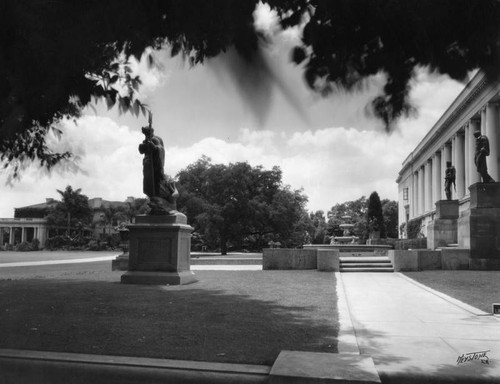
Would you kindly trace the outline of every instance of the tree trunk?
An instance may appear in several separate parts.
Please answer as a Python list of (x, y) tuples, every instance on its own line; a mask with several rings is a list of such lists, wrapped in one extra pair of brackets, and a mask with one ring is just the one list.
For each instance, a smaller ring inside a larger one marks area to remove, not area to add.
[(68, 212), (67, 225), (67, 235), (70, 236), (70, 228), (71, 214), (72, 213)]
[(221, 255), (227, 255), (227, 240), (226, 236), (222, 235), (221, 236), (220, 241)]

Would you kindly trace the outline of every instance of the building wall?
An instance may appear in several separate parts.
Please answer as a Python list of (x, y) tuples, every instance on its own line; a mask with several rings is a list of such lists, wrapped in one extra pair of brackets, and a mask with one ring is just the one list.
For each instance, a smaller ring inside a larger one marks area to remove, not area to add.
[[(500, 181), (500, 114), (499, 107), (500, 79), (492, 80), (487, 78), (484, 73), (479, 72), (464, 88), (460, 94), (422, 140), (404, 161), (397, 180), (399, 191), (399, 224), (405, 223), (407, 219), (422, 218), (425, 226), (433, 219), (435, 212), (435, 204), (438, 200), (445, 199), (444, 180), (446, 161), (451, 161), (456, 169), (456, 190), (452, 189), (452, 199), (459, 200), (460, 213), (468, 210), (470, 196), (468, 187), (480, 180), (474, 163), (475, 143), (473, 132), (478, 129), (489, 138), (490, 146), (490, 155), (487, 159), (489, 173), (496, 181)], [(403, 199), (404, 188), (408, 188), (408, 201)], [(406, 217), (406, 209), (410, 215)]]
[[(23, 217), (16, 217), (14, 218), (0, 218), (0, 247), (9, 244), (13, 245), (25, 241), (30, 241), (32, 236), (40, 241), (40, 248), (44, 247), (48, 237), (48, 227), (45, 218)], [(102, 223), (102, 217), (106, 208), (113, 207), (115, 208), (126, 207), (128, 203), (134, 203), (134, 197), (128, 197), (125, 202), (106, 201), (101, 198), (97, 198), (89, 199), (89, 205), (93, 211), (94, 235), (97, 236), (104, 232), (105, 227)], [(52, 199), (48, 199), (45, 203), (38, 204), (21, 208), (15, 208), (15, 213), (32, 213), (37, 210), (45, 212), (54, 207), (58, 202)]]

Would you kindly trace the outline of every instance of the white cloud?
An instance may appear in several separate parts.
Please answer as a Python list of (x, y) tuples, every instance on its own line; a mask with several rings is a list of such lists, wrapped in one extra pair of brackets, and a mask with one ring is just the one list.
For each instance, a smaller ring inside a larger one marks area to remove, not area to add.
[[(140, 60), (137, 60), (133, 55), (129, 59), (129, 63), (133, 76), (139, 75), (142, 83), (140, 90), (142, 95), (146, 97), (158, 88), (164, 85), (171, 73), (171, 71), (167, 71), (163, 66), (158, 64), (162, 61), (163, 57), (167, 54), (166, 50), (160, 51), (155, 51), (149, 47), (143, 54)], [(155, 66), (154, 64), (151, 68), (148, 63), (148, 55), (151, 55), (154, 59)]]
[(252, 131), (245, 129), (240, 132), (239, 142), (234, 143), (208, 137), (189, 147), (181, 148), (167, 148), (167, 161), (170, 161), (170, 169), (176, 173), (181, 169), (204, 155), (210, 157), (213, 163), (225, 163), (247, 161), (253, 166), (261, 165), (268, 169), (278, 164), (283, 172), (283, 181), (296, 189), (304, 187), (304, 193), (309, 196), (309, 209), (314, 210), (320, 209), (327, 210), (337, 203), (358, 198), (363, 195), (367, 196), (376, 189), (383, 198), (396, 199), (397, 189), (395, 181), (402, 159), (411, 148), (411, 144), (405, 144), (405, 137), (400, 134), (387, 135), (379, 132), (340, 128), (329, 128), (312, 132), (296, 133), (289, 137), (285, 134), (271, 131)]

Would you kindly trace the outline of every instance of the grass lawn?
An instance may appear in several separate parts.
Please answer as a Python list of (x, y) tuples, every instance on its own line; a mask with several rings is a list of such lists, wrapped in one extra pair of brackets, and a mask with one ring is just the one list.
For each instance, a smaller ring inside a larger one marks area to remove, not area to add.
[(12, 272), (15, 268), (2, 270), (0, 285), (0, 348), (29, 349), (34, 350), (134, 356), (190, 360), (272, 365), (281, 350), (295, 350), (337, 353), (338, 317), (334, 274), (314, 271), (196, 271), (199, 282), (183, 286), (145, 286), (119, 284), (121, 272), (108, 272), (111, 263), (88, 263), (85, 268), (69, 265), (64, 272), (44, 272), (44, 267), (38, 267), (32, 275)]
[(486, 312), (491, 313), (492, 309), (492, 303), (500, 303), (500, 271), (446, 271), (436, 270), (437, 271), (404, 272), (405, 275), (425, 285)]

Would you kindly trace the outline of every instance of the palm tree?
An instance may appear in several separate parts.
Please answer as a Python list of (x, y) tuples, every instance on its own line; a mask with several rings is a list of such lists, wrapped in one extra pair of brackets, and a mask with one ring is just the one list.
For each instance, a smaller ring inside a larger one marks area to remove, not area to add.
[(64, 191), (58, 190), (57, 191), (63, 199), (57, 208), (64, 212), (66, 217), (67, 230), (67, 234), (70, 234), (72, 220), (76, 223), (74, 224), (81, 227), (90, 222), (91, 214), (91, 210), (88, 203), (88, 196), (81, 194), (81, 188), (74, 190), (69, 184)]
[(123, 221), (127, 219), (127, 215), (124, 211), (124, 209), (112, 206), (109, 206), (104, 209), (102, 216), (101, 214), (101, 220), (104, 225), (104, 233), (106, 233), (106, 226), (109, 230), (109, 233), (111, 233), (111, 226), (112, 228), (114, 222), (117, 221)]

